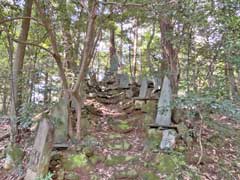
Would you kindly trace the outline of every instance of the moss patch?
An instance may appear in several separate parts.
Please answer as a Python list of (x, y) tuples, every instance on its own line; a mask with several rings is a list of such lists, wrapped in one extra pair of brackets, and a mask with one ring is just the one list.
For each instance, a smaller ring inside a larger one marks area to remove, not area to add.
[(16, 145), (9, 145), (6, 150), (6, 159), (4, 165), (3, 164), (4, 169), (8, 169), (7, 170), (12, 168), (16, 166), (21, 163), (21, 162), (23, 158), (24, 153), (21, 148)]
[(134, 160), (134, 157), (132, 156), (108, 156), (105, 162), (106, 165), (108, 166), (112, 166), (128, 162)]
[(75, 155), (71, 155), (66, 158), (63, 159), (63, 165), (64, 169), (69, 170), (74, 170), (76, 168), (82, 167), (87, 165), (87, 158), (85, 154), (77, 154)]
[(141, 175), (142, 176), (142, 180), (159, 180), (159, 177), (153, 173), (151, 172), (146, 172)]
[(108, 147), (113, 150), (121, 150), (125, 151), (130, 149), (131, 147), (131, 143), (130, 145), (127, 141), (123, 140), (122, 142), (122, 140), (116, 141), (116, 140), (110, 144), (108, 144)]
[(155, 167), (160, 173), (170, 175), (170, 174), (174, 175), (175, 174), (179, 171), (181, 170), (182, 166), (186, 164), (185, 159), (185, 157), (181, 154), (179, 153), (163, 154), (164, 153), (160, 154), (155, 158), (156, 162)]
[(127, 133), (133, 130), (133, 128), (127, 121), (119, 120), (110, 119), (109, 122), (110, 126), (114, 131), (122, 133)]
[(123, 170), (119, 172), (116, 172), (114, 175), (114, 177), (117, 179), (136, 179), (138, 176), (138, 174), (136, 170), (132, 169), (125, 169), (127, 170)]
[(145, 149), (150, 150), (159, 149), (159, 147), (162, 137), (162, 132), (154, 129), (148, 129), (147, 134), (147, 138), (145, 142)]
[(114, 139), (118, 139), (122, 138), (122, 135), (121, 134), (113, 133), (114, 134), (110, 134), (109, 137), (110, 140)]
[(101, 162), (104, 162), (105, 161), (105, 157), (101, 155), (95, 155), (89, 158), (89, 162), (93, 165), (97, 164)]

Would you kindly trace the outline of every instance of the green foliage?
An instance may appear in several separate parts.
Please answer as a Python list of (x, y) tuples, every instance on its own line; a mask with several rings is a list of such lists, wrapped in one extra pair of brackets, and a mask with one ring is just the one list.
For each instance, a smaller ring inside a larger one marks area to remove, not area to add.
[(67, 158), (63, 159), (64, 165), (63, 164), (64, 169), (68, 170), (72, 170), (76, 168), (86, 166), (87, 164), (87, 158), (85, 154), (71, 154), (73, 155), (69, 155)]
[(36, 104), (30, 103), (24, 103), (19, 110), (19, 117), (18, 119), (20, 123), (20, 127), (21, 126), (24, 128), (26, 128), (30, 126), (32, 122), (31, 120), (34, 114), (35, 112), (36, 114)]
[(228, 99), (221, 99), (217, 98), (212, 95), (208, 95), (207, 94), (203, 95), (193, 95), (185, 96), (177, 98), (173, 105), (175, 107), (185, 108), (187, 110), (194, 116), (198, 111), (206, 113), (211, 113), (213, 112), (222, 114), (232, 118), (236, 120), (240, 120), (240, 106), (232, 101)]

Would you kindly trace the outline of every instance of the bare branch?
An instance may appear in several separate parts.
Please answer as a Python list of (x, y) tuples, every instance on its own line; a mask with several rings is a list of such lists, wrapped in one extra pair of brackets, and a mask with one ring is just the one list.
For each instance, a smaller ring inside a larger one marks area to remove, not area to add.
[(147, 5), (147, 4), (133, 3), (125, 3), (111, 2), (105, 2), (101, 1), (103, 2), (98, 2), (104, 5), (111, 5), (120, 6), (123, 7), (121, 6), (132, 7), (146, 7)]
[(42, 49), (49, 53), (53, 56), (54, 56), (54, 53), (48, 49), (40, 45), (33, 42), (29, 42), (23, 41), (18, 40), (11, 37), (11, 39), (15, 42), (22, 44), (30, 45), (38, 47), (41, 49)]
[(7, 18), (0, 21), (0, 24), (2, 24), (16, 20), (25, 19), (29, 19), (33, 20), (39, 24), (43, 26), (43, 24), (37, 19), (33, 17), (13, 17), (11, 18)]

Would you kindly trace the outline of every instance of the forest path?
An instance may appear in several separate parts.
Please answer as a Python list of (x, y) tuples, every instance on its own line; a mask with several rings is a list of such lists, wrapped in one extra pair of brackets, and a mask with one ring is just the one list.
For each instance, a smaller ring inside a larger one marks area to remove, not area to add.
[(101, 144), (95, 153), (105, 158), (105, 162), (97, 163), (94, 169), (91, 173), (97, 175), (99, 179), (109, 179), (114, 177), (116, 178), (139, 179), (139, 172), (143, 173), (148, 170), (144, 167), (145, 158), (144, 149), (145, 139), (146, 141), (143, 124), (144, 116), (144, 112), (137, 110), (130, 106), (129, 107), (130, 110), (123, 109), (120, 104), (101, 104), (98, 108), (102, 111), (102, 115), (97, 121), (97, 126), (91, 130), (90, 134), (97, 138), (98, 142)]

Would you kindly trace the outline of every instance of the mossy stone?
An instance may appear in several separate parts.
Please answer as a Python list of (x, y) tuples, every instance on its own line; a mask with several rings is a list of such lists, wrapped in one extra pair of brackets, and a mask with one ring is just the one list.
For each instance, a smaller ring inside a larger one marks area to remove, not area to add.
[(87, 158), (85, 154), (74, 154), (76, 155), (71, 155), (63, 159), (63, 166), (65, 170), (74, 170), (76, 168), (83, 167), (87, 165)]

